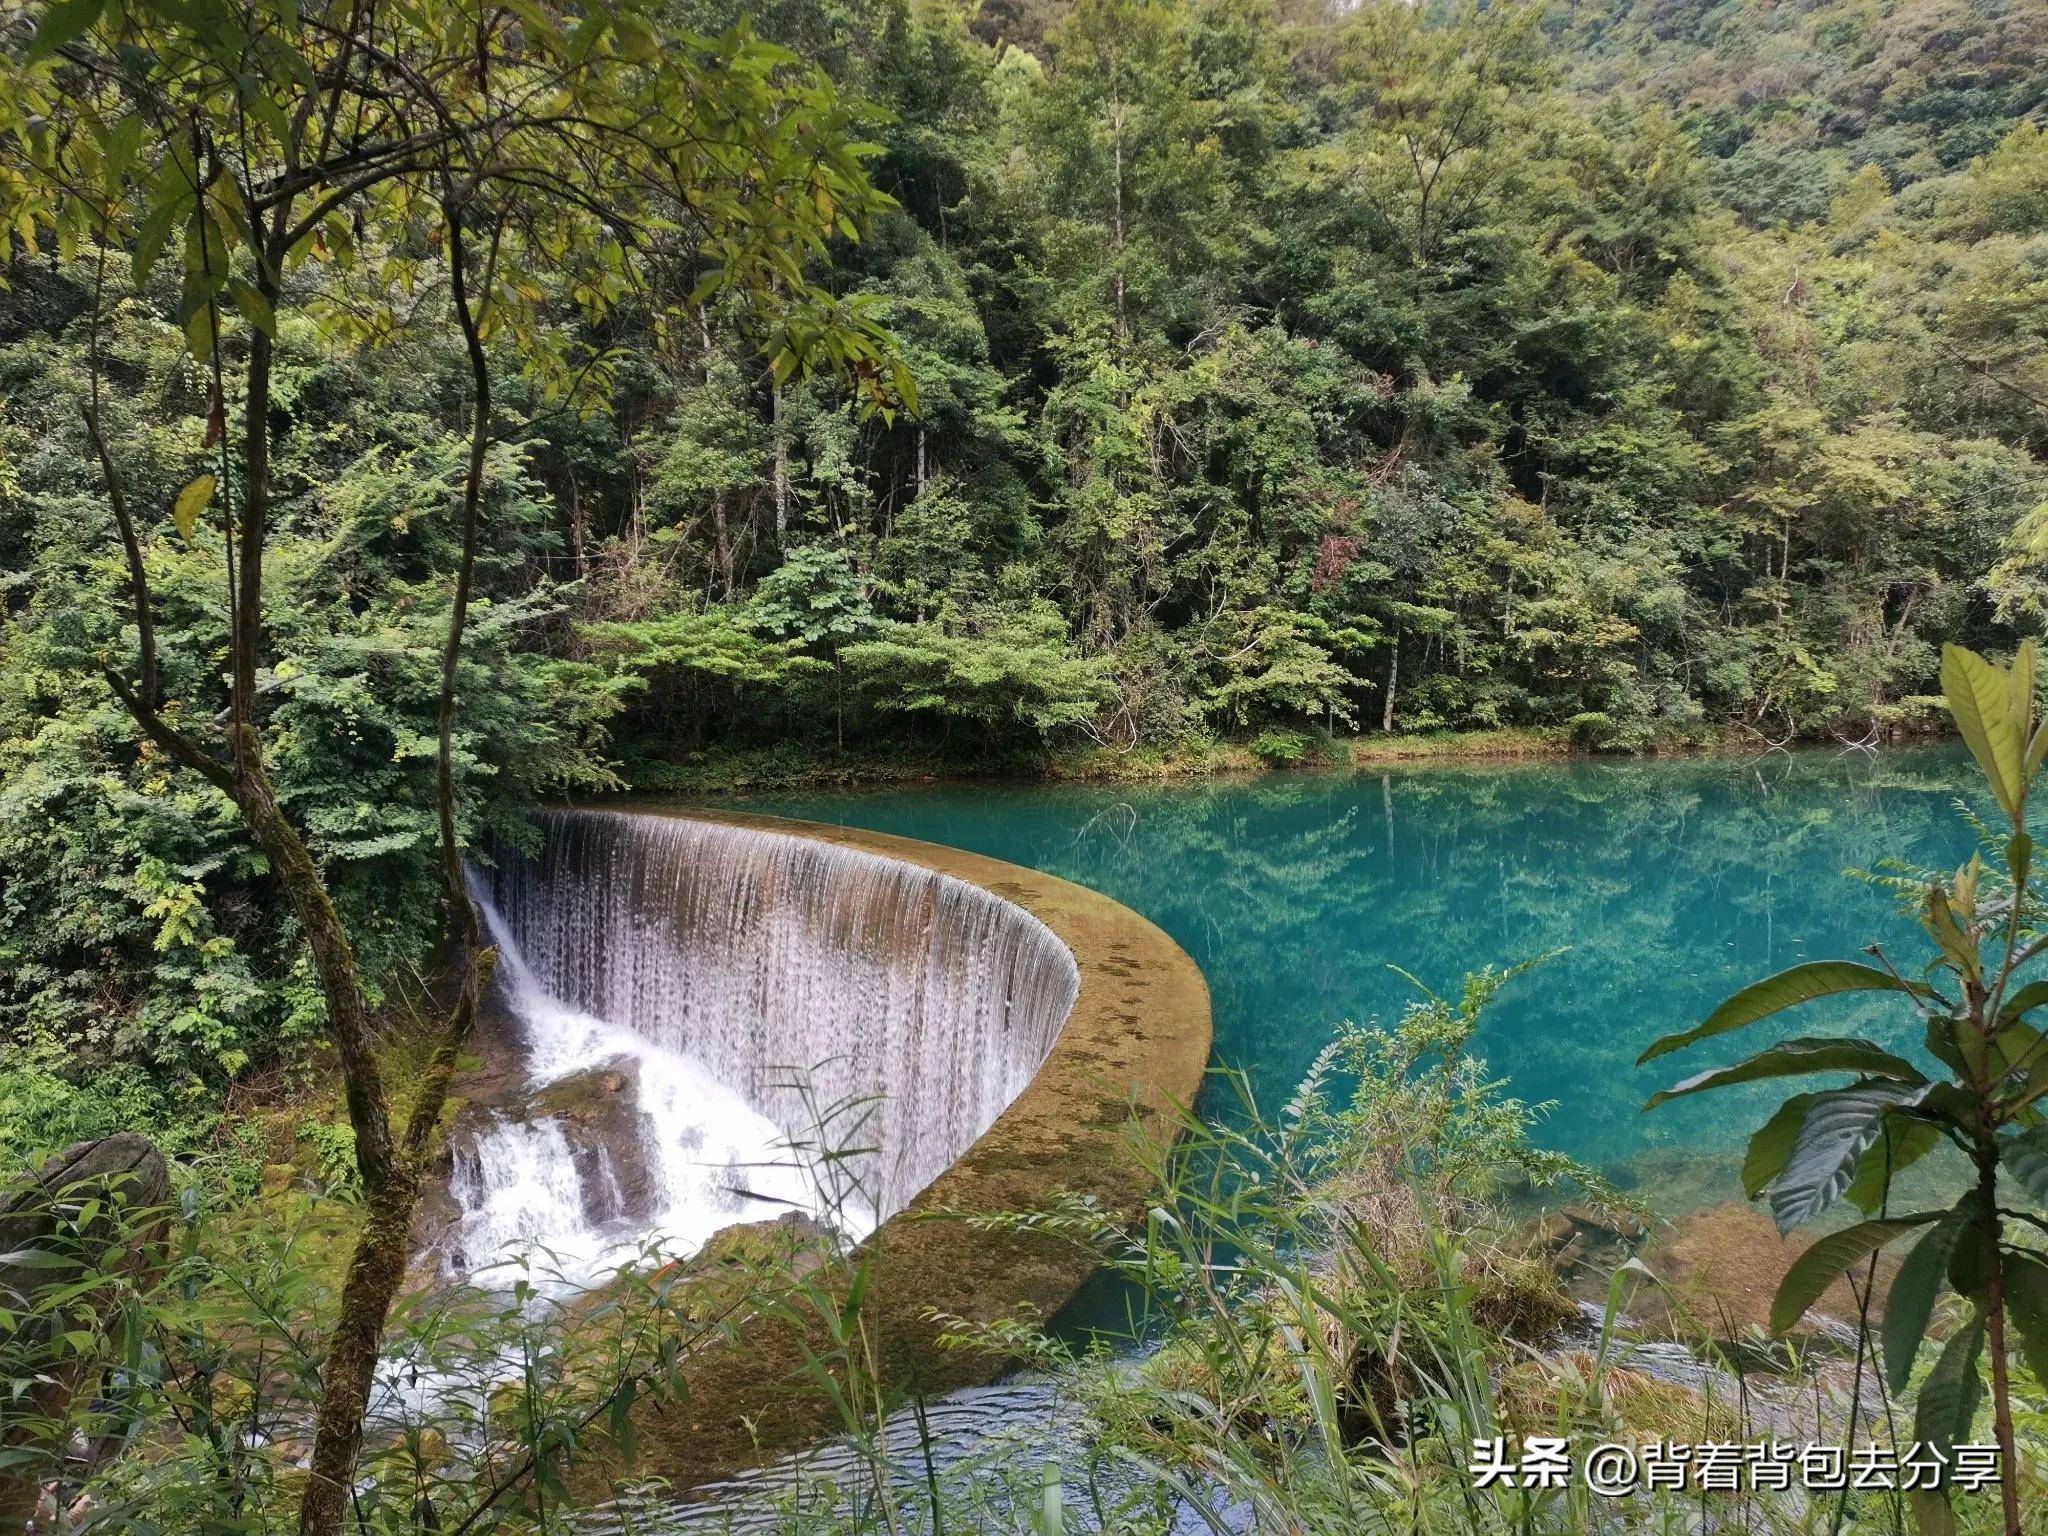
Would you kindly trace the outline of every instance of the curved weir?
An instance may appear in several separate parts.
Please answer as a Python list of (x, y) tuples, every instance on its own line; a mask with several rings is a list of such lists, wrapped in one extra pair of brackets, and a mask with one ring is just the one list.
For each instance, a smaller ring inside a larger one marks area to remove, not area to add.
[[(749, 1139), (744, 1114), (714, 1102), (720, 1088), (776, 1127), (787, 1144), (872, 1148), (834, 1162), (831, 1173), (847, 1185), (837, 1217), (862, 1232), (902, 1207), (968, 1148), (1034, 1075), (1075, 1003), (1080, 976), (1069, 949), (1036, 917), (968, 882), (893, 858), (771, 831), (658, 815), (569, 810), (542, 814), (540, 851), (503, 857), (488, 886), (514, 1009), (524, 1017), (537, 1076), (584, 1067), (607, 1046), (588, 1025), (609, 1025), (688, 1063), (690, 1078), (666, 1093), (678, 1063), (643, 1054), (638, 1069), (640, 1162), (663, 1187), (648, 1203), (675, 1211), (686, 1171)], [(458, 1160), (456, 1185), (474, 1261), (491, 1238), (562, 1237), (557, 1230), (579, 1205), (593, 1226), (630, 1216), (614, 1146), (575, 1159), (557, 1125), (503, 1123)], [(724, 1221), (773, 1215), (802, 1190), (756, 1165), (723, 1173), (724, 1188), (760, 1190), (769, 1201), (726, 1200)], [(510, 1224), (483, 1215), (507, 1207)]]
[[(1196, 964), (1157, 927), (1105, 896), (1052, 876), (951, 848), (849, 828), (745, 814), (655, 809), (545, 812), (536, 853), (505, 858), (482, 893), (501, 948), (500, 972), (524, 1035), (523, 1080), (514, 1097), (452, 1136), (455, 1221), (447, 1260), (460, 1271), (506, 1240), (554, 1246), (563, 1222), (582, 1226), (569, 1249), (656, 1233), (685, 1242), (807, 1202), (863, 1241), (803, 1283), (854, 1304), (853, 1275), (865, 1273), (859, 1304), (882, 1381), (929, 1396), (995, 1378), (1003, 1362), (977, 1351), (939, 1347), (943, 1317), (989, 1324), (1026, 1308), (1049, 1317), (1094, 1269), (1082, 1247), (1030, 1230), (989, 1230), (949, 1216), (1038, 1210), (1071, 1194), (1135, 1217), (1154, 1192), (1131, 1130), (1170, 1139), (1199, 1087), (1212, 1036), (1208, 989)], [(791, 1388), (829, 1342), (812, 1336), (808, 1305), (753, 1318), (736, 1338), (709, 1340), (684, 1363), (689, 1415), (639, 1415), (640, 1467), (682, 1489), (716, 1479), (831, 1433), (838, 1417), (824, 1397)], [(873, 1201), (865, 1213), (772, 1181), (798, 1177), (779, 1141), (814, 1139), (819, 1107), (860, 1100), (869, 1118), (851, 1133)]]

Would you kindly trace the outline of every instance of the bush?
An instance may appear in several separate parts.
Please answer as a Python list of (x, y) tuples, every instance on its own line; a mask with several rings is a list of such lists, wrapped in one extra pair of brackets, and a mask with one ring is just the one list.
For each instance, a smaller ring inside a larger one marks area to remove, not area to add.
[(1268, 767), (1279, 768), (1298, 766), (1310, 757), (1315, 745), (1311, 737), (1302, 732), (1287, 730), (1267, 730), (1260, 733), (1249, 745), (1250, 752)]

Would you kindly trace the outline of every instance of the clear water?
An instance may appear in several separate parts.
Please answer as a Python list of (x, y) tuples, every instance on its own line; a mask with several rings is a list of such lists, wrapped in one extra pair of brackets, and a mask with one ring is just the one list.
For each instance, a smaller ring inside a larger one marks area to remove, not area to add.
[(1968, 763), (1956, 752), (1936, 749), (1876, 757), (1824, 753), (1740, 761), (1587, 762), (1402, 768), (1385, 774), (1297, 775), (1153, 786), (946, 786), (757, 798), (751, 808), (949, 843), (1061, 875), (1105, 892), (1159, 923), (1198, 960), (1213, 987), (1217, 1063), (1244, 1070), (1263, 1104), (1277, 1108), (1341, 1019), (1392, 1021), (1415, 992), (1393, 965), (1446, 992), (1469, 970), (1566, 950), (1499, 996), (1478, 1047), (1524, 1100), (1554, 1104), (1538, 1138), (1649, 1194), (1666, 1214), (1738, 1196), (1735, 1152), (1775, 1099), (1771, 1085), (1724, 1091), (1642, 1113), (1643, 1099), (1680, 1076), (1745, 1055), (1773, 1033), (1861, 1032), (1918, 1056), (1918, 1030), (1886, 1001), (1842, 1000), (1811, 1009), (1789, 1030), (1782, 1019), (1639, 1070), (1634, 1057), (1657, 1035), (1694, 1023), (1735, 987), (1803, 959), (1853, 958), (1877, 940), (1907, 969), (1924, 962), (1924, 944), (1887, 891), (1843, 874), (1888, 858), (1950, 866), (1968, 856), (1973, 838), (1954, 812)]

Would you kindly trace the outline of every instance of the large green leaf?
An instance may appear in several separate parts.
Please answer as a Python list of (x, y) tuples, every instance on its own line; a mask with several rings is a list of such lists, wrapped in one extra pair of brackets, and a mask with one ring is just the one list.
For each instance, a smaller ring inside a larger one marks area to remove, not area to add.
[(1888, 1292), (1881, 1337), (1887, 1383), (1894, 1392), (1902, 1391), (1907, 1383), (1934, 1304), (1944, 1282), (1950, 1256), (1965, 1225), (1976, 1217), (1976, 1202), (1974, 1194), (1957, 1205), (1917, 1241), (1902, 1264)]
[[(1921, 1388), (1916, 1407), (1914, 1438), (1946, 1454), (1969, 1432), (1981, 1391), (1978, 1362), (1983, 1340), (1984, 1325), (1981, 1312), (1951, 1337)], [(1910, 1495), (1920, 1536), (1955, 1536), (1956, 1524), (1946, 1489), (1918, 1487)]]
[(1852, 1182), (1858, 1162), (1882, 1132), (1885, 1117), (1890, 1111), (1915, 1105), (1929, 1090), (1930, 1085), (1871, 1078), (1846, 1088), (1813, 1095), (1784, 1169), (1770, 1185), (1771, 1206), (1781, 1232), (1813, 1219), (1837, 1202)]
[(1754, 1200), (1784, 1170), (1814, 1094), (1800, 1094), (1783, 1101), (1767, 1122), (1751, 1137), (1741, 1172), (1745, 1194)]
[(84, 35), (98, 19), (103, 9), (103, 0), (59, 0), (47, 7), (37, 27), (28, 51), (28, 59), (32, 62), (48, 57)]
[(1942, 690), (1959, 731), (1974, 756), (2001, 808), (2011, 816), (2020, 805), (2027, 743), (2022, 740), (2023, 724), (2013, 716), (2010, 677), (2001, 669), (1965, 647), (1951, 644), (1944, 647), (1941, 675)]
[(1775, 1296), (1771, 1311), (1771, 1330), (1779, 1335), (1790, 1331), (1836, 1279), (1855, 1264), (1932, 1217), (1919, 1217), (1865, 1222), (1821, 1238), (1805, 1250), (1787, 1272)]
[(1876, 1215), (1886, 1206), (1892, 1184), (1899, 1174), (1935, 1150), (1944, 1140), (1939, 1126), (1916, 1115), (1894, 1113), (1886, 1117), (1880, 1136), (1860, 1160), (1844, 1199), (1866, 1214)]
[(1969, 1433), (1981, 1392), (1979, 1362), (1984, 1336), (1984, 1317), (1977, 1312), (1969, 1323), (1952, 1335), (1919, 1391), (1916, 1408), (1914, 1438), (1946, 1452)]
[(1912, 1082), (1925, 1080), (1912, 1064), (1866, 1039), (1851, 1037), (1818, 1037), (1787, 1040), (1732, 1066), (1702, 1072), (1650, 1097), (1646, 1109), (1685, 1095), (1727, 1085), (1827, 1071), (1850, 1071), (1880, 1075)]
[(2010, 1023), (2032, 1009), (2048, 1005), (2048, 980), (2036, 980), (2027, 983), (2009, 996), (1999, 1009), (1998, 1020), (2001, 1025)]
[(2048, 1124), (2030, 1128), (2002, 1139), (1999, 1145), (2000, 1158), (2006, 1170), (2037, 1205), (2048, 1208)]
[(1874, 990), (1902, 991), (1921, 998), (1930, 995), (1925, 986), (1898, 978), (1878, 968), (1850, 961), (1818, 961), (1799, 965), (1744, 987), (1728, 998), (1698, 1026), (1659, 1038), (1638, 1057), (1638, 1066), (1701, 1040), (1740, 1029), (1785, 1009), (1831, 995)]
[(2033, 1255), (2008, 1251), (2005, 1258), (2004, 1288), (2008, 1317), (2029, 1369), (2043, 1387), (2048, 1387), (2048, 1263)]

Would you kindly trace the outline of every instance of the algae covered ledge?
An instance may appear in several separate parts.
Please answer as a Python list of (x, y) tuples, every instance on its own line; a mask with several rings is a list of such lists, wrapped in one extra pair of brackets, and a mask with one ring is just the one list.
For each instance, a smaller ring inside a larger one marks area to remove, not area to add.
[[(1056, 877), (946, 846), (862, 830), (755, 814), (634, 804), (631, 809), (803, 837), (902, 861), (977, 885), (1042, 921), (1072, 953), (1080, 979), (1074, 1006), (1035, 1075), (988, 1129), (936, 1180), (868, 1237), (860, 1256), (872, 1259), (872, 1279), (860, 1306), (885, 1388), (934, 1394), (991, 1380), (1004, 1362), (984, 1352), (940, 1347), (942, 1316), (989, 1323), (1028, 1308), (1045, 1317), (1069, 1300), (1095, 1267), (1086, 1252), (1056, 1238), (977, 1231), (963, 1216), (1033, 1210), (1064, 1194), (1090, 1196), (1109, 1211), (1137, 1213), (1153, 1191), (1132, 1135), (1171, 1136), (1177, 1107), (1192, 1104), (1208, 1061), (1213, 1025), (1208, 985), (1196, 963), (1160, 928), (1106, 896)], [(643, 1417), (637, 1470), (684, 1489), (759, 1463), (840, 1428), (839, 1418), (806, 1371), (831, 1353), (821, 1322), (803, 1323), (791, 1314), (761, 1313), (688, 1364), (681, 1411)], [(810, 1282), (828, 1292), (844, 1292), (855, 1270), (849, 1261)]]

